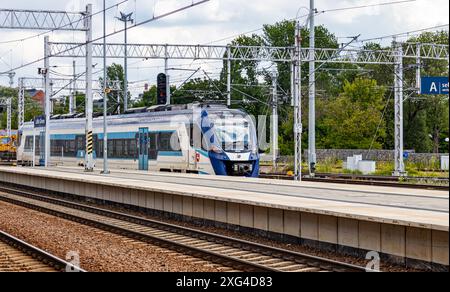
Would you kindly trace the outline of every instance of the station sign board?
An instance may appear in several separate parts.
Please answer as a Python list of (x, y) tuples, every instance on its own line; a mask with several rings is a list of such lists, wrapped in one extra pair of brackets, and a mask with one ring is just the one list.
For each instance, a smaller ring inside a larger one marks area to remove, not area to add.
[(421, 80), (421, 94), (428, 95), (449, 94), (449, 78), (447, 77), (422, 77)]
[(37, 128), (41, 128), (46, 126), (46, 116), (44, 115), (40, 115), (42, 116), (38, 116), (34, 118), (34, 127)]

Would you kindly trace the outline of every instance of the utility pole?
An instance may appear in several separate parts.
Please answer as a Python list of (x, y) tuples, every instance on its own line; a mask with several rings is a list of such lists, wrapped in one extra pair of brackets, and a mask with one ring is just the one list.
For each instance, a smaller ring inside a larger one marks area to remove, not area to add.
[(74, 59), (73, 64), (73, 81), (70, 95), (69, 100), (69, 112), (71, 115), (75, 113), (76, 111), (76, 92), (75, 94), (76, 82), (77, 78), (76, 77), (76, 62)]
[(108, 141), (107, 120), (107, 108), (108, 104), (107, 81), (107, 71), (106, 48), (106, 0), (103, 0), (103, 58), (103, 169), (102, 174), (109, 174), (108, 159)]
[(276, 170), (277, 168), (278, 152), (279, 148), (278, 141), (278, 105), (277, 84), (278, 73), (274, 70), (272, 74), (273, 97), (272, 104), (272, 153), (273, 169)]
[(302, 134), (303, 130), (301, 116), (302, 118), (301, 97), (301, 29), (300, 22), (296, 22), (295, 35), (295, 51), (293, 63), (293, 74), (292, 78), (294, 82), (293, 91), (294, 118), (294, 128), (295, 150), (295, 160), (294, 164), (295, 179), (297, 181), (302, 181), (302, 149), (301, 142)]
[(164, 61), (165, 61), (165, 69), (166, 81), (167, 99), (167, 103), (165, 104), (170, 105), (171, 103), (171, 94), (170, 85), (169, 66), (169, 58), (168, 49), (168, 45), (165, 45), (165, 55), (166, 57)]
[(10, 88), (13, 88), (14, 82), (14, 78), (16, 74), (15, 72), (11, 72), (7, 74), (9, 75), (8, 76), (10, 80), (10, 83), (9, 81)]
[(51, 80), (50, 78), (50, 116), (52, 116), (54, 112), (54, 106), (53, 89), (53, 85), (54, 85), (52, 81)]
[(309, 77), (309, 141), (309, 149), (308, 154), (309, 168), (309, 172), (311, 176), (315, 176), (316, 160), (316, 144), (315, 121), (315, 70), (315, 5), (314, 0), (310, 0), (310, 14), (309, 18), (310, 22), (310, 44)]
[(403, 154), (403, 87), (403, 49), (401, 43), (397, 43), (394, 37), (393, 45), (395, 49), (395, 77), (394, 75), (395, 106), (395, 169), (392, 176), (402, 177), (400, 176), (406, 176)]
[(88, 3), (87, 8), (86, 19), (85, 17), (87, 31), (86, 32), (86, 96), (85, 100), (86, 112), (86, 142), (85, 165), (85, 172), (93, 172), (94, 167), (93, 152), (94, 147), (93, 142), (93, 103), (92, 80), (93, 74), (92, 61), (93, 57), (92, 34), (92, 5)]
[(128, 22), (134, 23), (134, 21), (132, 18), (133, 13), (126, 14), (121, 12), (121, 17), (117, 19), (123, 22), (124, 22), (125, 29), (124, 32), (125, 36), (124, 45), (124, 53), (125, 57), (124, 58), (124, 95), (123, 93), (124, 99), (124, 111), (125, 113), (128, 109), (128, 62), (127, 41), (127, 36)]
[[(11, 97), (7, 99), (7, 134), (10, 139), (11, 137), (11, 128), (12, 110), (12, 97)], [(11, 89), (13, 88), (14, 82), (15, 72), (9, 72), (8, 75), (10, 80), (9, 84)]]
[(417, 56), (416, 63), (416, 87), (418, 90), (417, 92), (420, 96), (421, 92), (421, 44), (418, 43), (417, 45), (416, 52)]
[[(45, 107), (45, 121), (46, 119), (45, 127), (45, 131), (44, 154), (44, 159), (45, 161), (44, 166), (49, 168), (50, 162), (49, 164), (50, 154), (50, 112), (51, 110), (50, 105), (51, 101), (50, 82), (49, 70), (50, 66), (49, 62), (50, 62), (49, 36), (45, 36), (44, 41), (44, 57), (45, 55), (44, 63), (44, 74), (45, 102), (44, 101)], [(42, 153), (42, 148), (41, 151)]]
[(227, 106), (230, 107), (231, 105), (231, 49), (229, 46), (227, 49)]
[(19, 78), (18, 83), (19, 83), (18, 98), (18, 128), (19, 130), (23, 127), (24, 123), (24, 118), (25, 110), (24, 105), (25, 107), (25, 93), (24, 82), (23, 78)]

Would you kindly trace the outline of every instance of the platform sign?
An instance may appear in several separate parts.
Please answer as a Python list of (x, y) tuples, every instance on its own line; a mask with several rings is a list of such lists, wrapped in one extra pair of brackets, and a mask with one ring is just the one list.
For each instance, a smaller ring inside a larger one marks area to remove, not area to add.
[(46, 119), (45, 115), (43, 115), (35, 117), (34, 122), (34, 127), (37, 128), (42, 128), (46, 126)]
[(422, 77), (421, 80), (421, 94), (433, 95), (444, 94), (449, 94), (449, 78), (447, 77)]

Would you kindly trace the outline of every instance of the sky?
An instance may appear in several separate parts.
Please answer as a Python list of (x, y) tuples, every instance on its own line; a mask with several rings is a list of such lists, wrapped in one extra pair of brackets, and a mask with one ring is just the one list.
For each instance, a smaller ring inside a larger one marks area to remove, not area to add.
[[(295, 18), (297, 14), (302, 16), (308, 13), (309, 0), (212, 0), (208, 2), (160, 20), (129, 30), (129, 43), (184, 44), (227, 44), (234, 36), (260, 28), (265, 24), (272, 24), (282, 20)], [(449, 23), (449, 0), (417, 0), (412, 2), (346, 10), (325, 12), (316, 17), (316, 25), (324, 25), (345, 43), (345, 37), (362, 34), (360, 39), (366, 39), (428, 28)], [(36, 35), (42, 31), (24, 31), (0, 29), (0, 73), (43, 57), (43, 36), (24, 41), (9, 43), (4, 42)], [(107, 29), (109, 33), (120, 30), (124, 25), (115, 18), (121, 12), (133, 12), (137, 23), (191, 3), (194, 0), (128, 0), (127, 2), (108, 11), (107, 16)], [(93, 4), (93, 13), (102, 10), (103, 0), (41, 0), (37, 1), (23, 0), (0, 0), (0, 9), (30, 9), (80, 11), (89, 3)], [(163, 70), (163, 61), (153, 60), (134, 60), (129, 60), (129, 78), (131, 91), (134, 97), (143, 91), (145, 82), (151, 85), (156, 83), (156, 75)], [(395, 0), (316, 0), (316, 7), (319, 11), (392, 2)], [(171, 66), (178, 66), (189, 69), (196, 69), (200, 67), (211, 74), (214, 79), (221, 70), (222, 62), (171, 61)], [(48, 34), (52, 42), (82, 42), (85, 36), (80, 32), (56, 32)], [(53, 70), (62, 76), (72, 74), (72, 59), (51, 59), (51, 66), (57, 66)], [(44, 66), (42, 62), (16, 70), (16, 85), (18, 77), (38, 77), (36, 68)], [(102, 36), (102, 15), (94, 16), (94, 38)], [(179, 84), (191, 73), (175, 71), (171, 73), (171, 80)], [(107, 39), (108, 42), (122, 42), (124, 37), (121, 32)], [(77, 59), (77, 73), (85, 72), (83, 59)], [(5, 76), (0, 76), (0, 85), (8, 85), (9, 79)], [(112, 6), (124, 0), (106, 0), (107, 6)], [(94, 71), (101, 69), (102, 60), (94, 60), (94, 64), (99, 62)], [(118, 59), (107, 61), (122, 64), (123, 60)], [(389, 43), (389, 38), (381, 41)], [(195, 77), (204, 77), (199, 73)], [(305, 22), (305, 18), (300, 19)]]

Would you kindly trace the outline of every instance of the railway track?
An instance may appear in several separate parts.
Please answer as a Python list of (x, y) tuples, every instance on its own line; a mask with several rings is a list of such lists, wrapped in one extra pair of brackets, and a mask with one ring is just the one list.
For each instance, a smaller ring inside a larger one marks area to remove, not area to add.
[(79, 271), (84, 271), (50, 254), (15, 237), (0, 230), (0, 272), (53, 272), (66, 271), (66, 267), (71, 267), (75, 271)]
[(158, 221), (143, 218), (64, 200), (52, 198), (35, 192), (9, 188), (1, 186), (0, 200), (36, 210), (98, 228), (111, 232), (160, 246), (242, 271), (263, 272), (365, 272), (364, 268), (353, 265), (276, 248), (251, 242), (210, 233)]
[[(441, 190), (445, 191), (449, 191), (449, 186), (442, 185), (422, 184), (418, 184), (408, 183), (408, 181), (417, 180), (419, 181), (424, 180), (433, 180), (437, 182), (448, 182), (449, 180), (445, 178), (406, 178), (404, 183), (397, 178), (370, 176), (335, 175), (320, 174), (315, 177), (303, 177), (302, 180), (312, 182), (335, 183), (340, 184), (363, 185), (367, 185), (389, 187), (393, 187), (415, 189)], [(280, 174), (261, 174), (260, 178), (284, 180), (292, 180), (295, 179), (291, 176)]]

